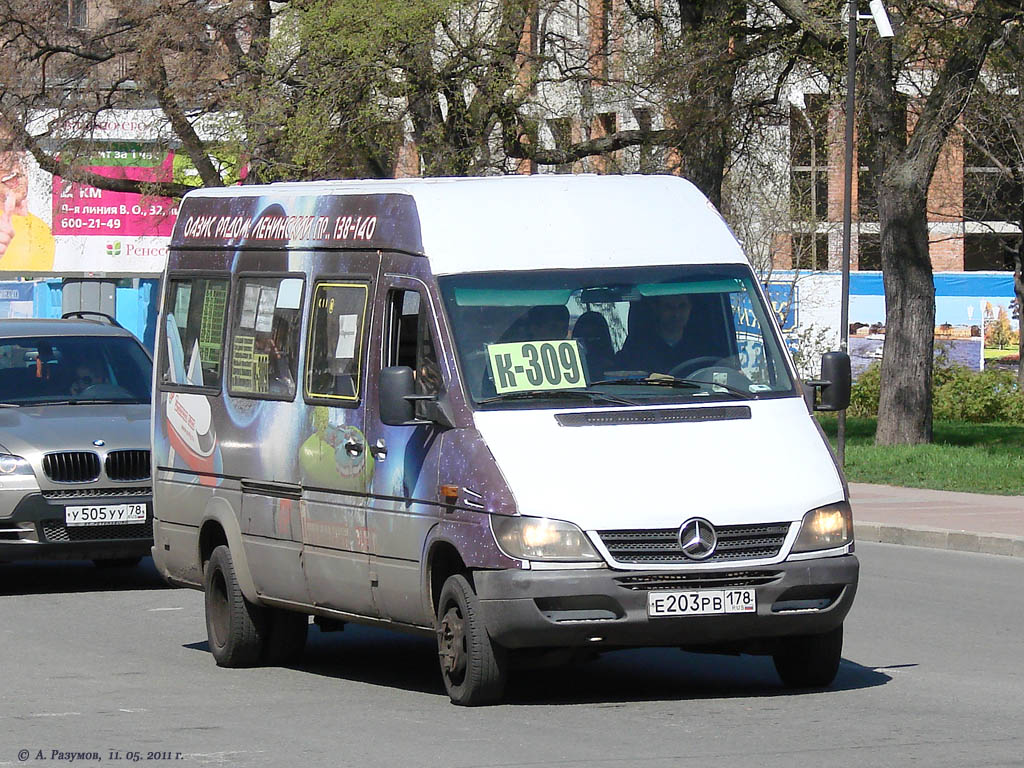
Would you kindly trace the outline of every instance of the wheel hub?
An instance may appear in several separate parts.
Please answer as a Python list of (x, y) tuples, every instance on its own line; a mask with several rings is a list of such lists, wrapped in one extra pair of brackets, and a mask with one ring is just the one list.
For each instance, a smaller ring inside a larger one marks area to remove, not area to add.
[(457, 608), (453, 606), (444, 614), (438, 630), (439, 646), (439, 653), (442, 668), (446, 674), (451, 675), (464, 671), (466, 664), (465, 633), (464, 621), (458, 612)]

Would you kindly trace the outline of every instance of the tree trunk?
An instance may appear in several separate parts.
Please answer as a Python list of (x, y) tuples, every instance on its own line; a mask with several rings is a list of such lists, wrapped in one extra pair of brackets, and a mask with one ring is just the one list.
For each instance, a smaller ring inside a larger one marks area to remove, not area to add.
[(932, 379), (935, 306), (933, 280), (928, 241), (927, 190), (935, 162), (927, 152), (912, 151), (908, 144), (906, 110), (897, 90), (890, 43), (875, 40), (862, 52), (865, 120), (863, 137), (870, 173), (877, 181), (881, 255), (886, 312), (886, 328), (882, 364), (876, 445), (917, 444), (932, 441)]
[(932, 438), (932, 383), (935, 311), (935, 293), (928, 241), (925, 191), (919, 186), (903, 187), (887, 183), (879, 189), (879, 213), (881, 225), (881, 252), (886, 312), (886, 330), (881, 375), (876, 444), (883, 445), (929, 443)]

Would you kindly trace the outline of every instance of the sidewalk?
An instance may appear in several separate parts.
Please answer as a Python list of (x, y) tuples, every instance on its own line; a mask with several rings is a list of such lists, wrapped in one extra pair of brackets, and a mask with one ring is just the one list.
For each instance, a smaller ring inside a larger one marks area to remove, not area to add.
[(1024, 496), (1003, 496), (851, 483), (850, 492), (854, 518), (855, 539), (860, 540), (1024, 557)]

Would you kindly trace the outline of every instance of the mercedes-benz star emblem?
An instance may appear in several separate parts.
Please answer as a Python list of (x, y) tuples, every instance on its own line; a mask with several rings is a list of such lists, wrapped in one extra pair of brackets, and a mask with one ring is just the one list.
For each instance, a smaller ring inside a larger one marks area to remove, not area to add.
[(713, 554), (717, 545), (717, 535), (715, 529), (708, 520), (701, 518), (691, 518), (682, 524), (679, 530), (678, 539), (683, 552), (686, 557), (693, 560), (705, 560)]

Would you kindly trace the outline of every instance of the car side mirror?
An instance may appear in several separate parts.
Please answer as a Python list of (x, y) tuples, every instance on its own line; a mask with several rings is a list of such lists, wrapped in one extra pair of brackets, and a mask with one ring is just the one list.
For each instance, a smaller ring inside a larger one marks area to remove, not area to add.
[(835, 351), (823, 354), (821, 364), (821, 374), (819, 379), (806, 381), (805, 386), (820, 391), (820, 399), (813, 406), (814, 410), (821, 411), (838, 411), (846, 409), (850, 402), (852, 382), (851, 364), (849, 355), (845, 352)]
[[(438, 424), (449, 427), (453, 426), (452, 421), (439, 402), (436, 395), (416, 394), (413, 370), (407, 366), (391, 366), (382, 369), (379, 384), (379, 415), (384, 424), (394, 426), (414, 426), (432, 424)], [(427, 402), (430, 419), (416, 419), (416, 402)]]

